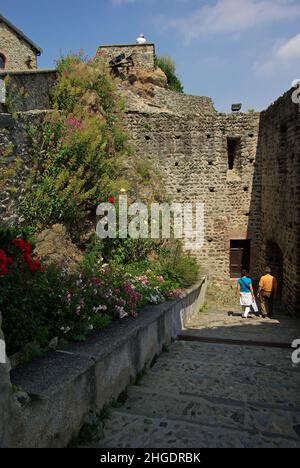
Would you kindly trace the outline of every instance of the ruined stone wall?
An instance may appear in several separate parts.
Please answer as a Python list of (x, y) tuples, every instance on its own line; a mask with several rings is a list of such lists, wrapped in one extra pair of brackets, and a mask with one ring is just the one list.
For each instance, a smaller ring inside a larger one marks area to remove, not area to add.
[[(176, 202), (203, 202), (205, 206), (205, 242), (202, 250), (194, 252), (204, 269), (214, 278), (220, 281), (229, 281), (230, 240), (251, 238), (256, 235), (257, 224), (253, 223), (249, 233), (249, 215), (254, 174), (259, 124), (259, 114), (254, 113), (229, 115), (216, 113), (209, 98), (203, 98), (201, 108), (201, 99), (177, 94), (176, 109), (173, 103), (165, 108), (164, 112), (141, 112), (137, 109), (128, 112), (127, 117), (133, 143), (138, 152), (153, 161), (164, 176), (166, 190)], [(241, 138), (239, 156), (233, 170), (228, 169), (227, 137)], [(167, 105), (166, 98), (163, 106)]]
[[(33, 69), (37, 68), (37, 60), (36, 53), (29, 44), (20, 37), (13, 31), (4, 23), (0, 21), (0, 54), (3, 54), (6, 59), (5, 69), (12, 70), (26, 70), (31, 68)], [(28, 60), (30, 60), (30, 64), (29, 66)]]
[(135, 67), (140, 68), (154, 69), (155, 48), (154, 44), (146, 44), (142, 45), (136, 44), (131, 45), (117, 45), (103, 46), (99, 47), (97, 52), (96, 57), (102, 57), (105, 61), (109, 62), (111, 60), (124, 53), (126, 57), (132, 55), (133, 57)]
[(18, 72), (6, 72), (0, 71), (0, 80), (4, 80), (6, 84), (6, 104), (0, 104), (0, 112), (22, 112), (32, 110), (42, 110), (51, 109), (51, 90), (57, 77), (57, 73), (56, 70), (37, 70)]
[[(268, 263), (272, 264), (275, 259), (274, 273), (281, 277), (283, 300), (287, 310), (292, 313), (300, 313), (300, 178), (300, 109), (299, 105), (292, 103), (292, 90), (280, 98), (261, 115), (258, 145), (258, 152), (257, 167), (253, 177), (259, 181), (259, 186), (261, 202), (260, 236), (257, 247), (257, 267), (261, 272)], [(274, 251), (273, 243), (281, 250), (283, 266), (279, 266), (278, 252)]]

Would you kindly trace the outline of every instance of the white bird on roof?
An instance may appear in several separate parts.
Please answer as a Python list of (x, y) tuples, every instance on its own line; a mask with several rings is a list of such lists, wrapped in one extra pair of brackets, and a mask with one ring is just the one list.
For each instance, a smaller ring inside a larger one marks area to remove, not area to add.
[(298, 87), (298, 86), (300, 83), (300, 79), (295, 79), (297, 80), (294, 80), (292, 84), (292, 88), (294, 88)]
[(147, 41), (143, 33), (141, 33), (139, 37), (138, 37), (136, 41), (138, 45), (139, 44), (146, 44), (147, 42)]

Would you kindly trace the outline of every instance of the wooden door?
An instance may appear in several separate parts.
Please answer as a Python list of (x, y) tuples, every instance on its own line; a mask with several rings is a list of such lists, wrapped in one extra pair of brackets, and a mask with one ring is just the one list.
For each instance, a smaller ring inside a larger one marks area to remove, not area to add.
[(239, 278), (243, 269), (249, 271), (250, 263), (250, 240), (237, 240), (235, 241), (231, 241), (230, 254), (230, 278)]

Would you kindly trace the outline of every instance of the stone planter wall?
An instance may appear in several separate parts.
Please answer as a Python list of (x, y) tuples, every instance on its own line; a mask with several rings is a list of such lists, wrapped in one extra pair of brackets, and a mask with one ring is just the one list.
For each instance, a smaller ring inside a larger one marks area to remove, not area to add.
[[(73, 438), (77, 436), (90, 410), (101, 407), (112, 400), (117, 398), (145, 367), (149, 367), (155, 358), (160, 355), (164, 347), (177, 337), (191, 316), (200, 309), (204, 302), (207, 279), (203, 280), (187, 292), (184, 298), (155, 306), (149, 306), (144, 309), (136, 320), (130, 319), (115, 323), (106, 330), (92, 334), (86, 342), (70, 345), (65, 349), (58, 350), (32, 362), (21, 365), (11, 371), (8, 365), (0, 364), (0, 447), (26, 448), (63, 447), (67, 446)], [(11, 392), (13, 383), (15, 393)]]

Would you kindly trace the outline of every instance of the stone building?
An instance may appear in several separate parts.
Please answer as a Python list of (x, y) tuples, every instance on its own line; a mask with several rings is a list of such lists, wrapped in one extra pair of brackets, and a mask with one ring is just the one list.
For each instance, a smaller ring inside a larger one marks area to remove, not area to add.
[(38, 46), (21, 31), (8, 20), (4, 16), (0, 15), (0, 70), (18, 70), (37, 69), (37, 57), (42, 54), (42, 49)]

